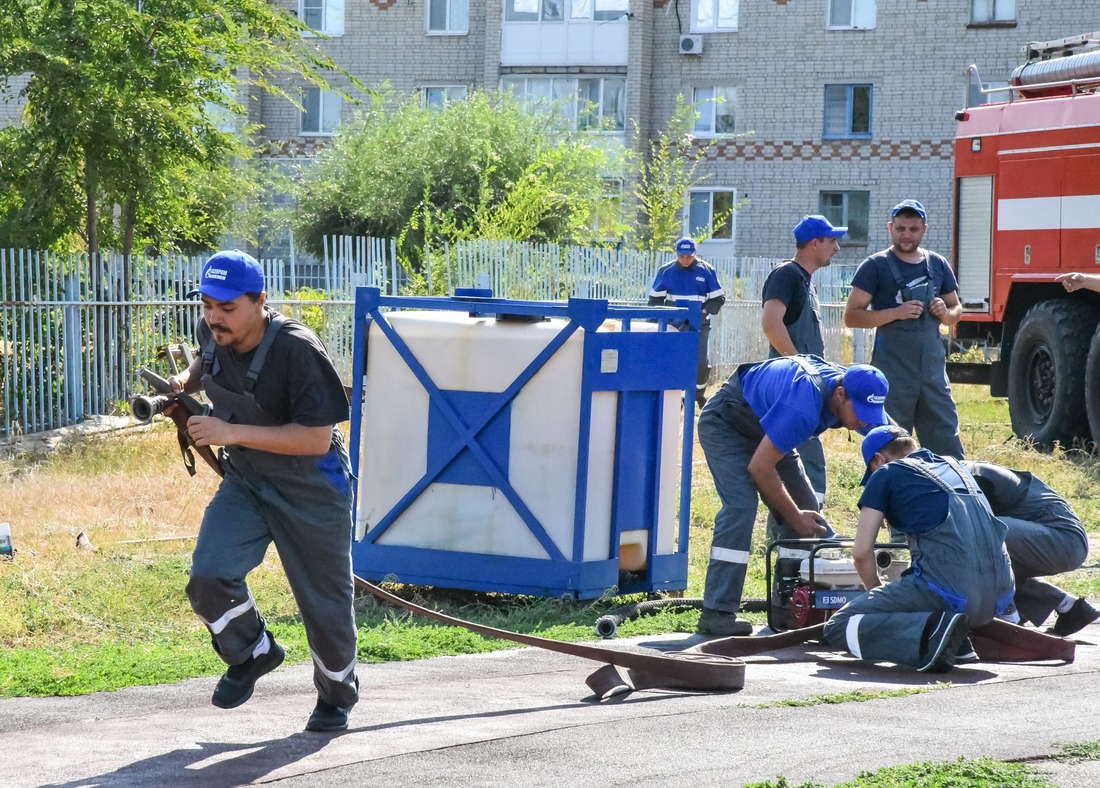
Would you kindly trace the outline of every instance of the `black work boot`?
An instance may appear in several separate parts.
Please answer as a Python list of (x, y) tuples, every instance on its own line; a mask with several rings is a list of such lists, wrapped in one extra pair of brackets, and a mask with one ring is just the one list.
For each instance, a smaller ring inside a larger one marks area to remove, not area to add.
[(1047, 629), (1047, 633), (1062, 637), (1067, 637), (1076, 633), (1088, 625), (1100, 618), (1100, 611), (1093, 607), (1083, 598), (1079, 597), (1068, 611), (1058, 614), (1055, 624)]
[(277, 644), (271, 633), (267, 631), (266, 635), (270, 640), (269, 651), (258, 656), (251, 657), (243, 663), (229, 667), (218, 682), (211, 699), (212, 704), (220, 708), (229, 709), (242, 705), (252, 696), (255, 684), (258, 679), (276, 668), (283, 662), (285, 655), (283, 648)]

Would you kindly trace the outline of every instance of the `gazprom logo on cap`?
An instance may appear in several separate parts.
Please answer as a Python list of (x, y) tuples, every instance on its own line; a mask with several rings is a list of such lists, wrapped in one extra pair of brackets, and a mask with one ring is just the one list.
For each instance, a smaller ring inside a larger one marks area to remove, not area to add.
[(206, 273), (206, 277), (209, 279), (217, 279), (223, 281), (225, 281), (228, 275), (228, 271), (226, 269), (216, 268), (209, 268)]
[(886, 400), (886, 397), (882, 395), (869, 394), (866, 399), (868, 404), (884, 404)]

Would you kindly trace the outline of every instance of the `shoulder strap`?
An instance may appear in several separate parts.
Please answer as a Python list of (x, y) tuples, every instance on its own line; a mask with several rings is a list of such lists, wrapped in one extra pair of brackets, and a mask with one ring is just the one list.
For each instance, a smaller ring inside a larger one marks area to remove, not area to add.
[(824, 400), (828, 399), (829, 392), (825, 390), (824, 382), (822, 378), (818, 367), (811, 362), (811, 359), (818, 362), (822, 365), (833, 369), (839, 372), (843, 375), (843, 368), (838, 365), (833, 364), (817, 356), (800, 354), (786, 357), (797, 363), (804, 371), (818, 389)]
[(262, 369), (268, 353), (278, 333), (289, 321), (284, 315), (273, 310), (268, 310), (269, 324), (253, 358), (245, 377), (245, 393), (251, 394), (255, 386), (256, 381)]

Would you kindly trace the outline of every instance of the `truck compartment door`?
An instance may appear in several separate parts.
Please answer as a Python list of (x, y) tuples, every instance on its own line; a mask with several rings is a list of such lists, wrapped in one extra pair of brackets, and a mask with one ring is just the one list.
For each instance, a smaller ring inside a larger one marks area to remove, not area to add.
[(1088, 270), (1100, 264), (1100, 149), (1092, 148), (1088, 153), (1067, 156), (1062, 197), (1061, 267), (1066, 271)]
[(1059, 268), (1061, 229), (1061, 198), (1063, 163), (1061, 156), (1022, 156), (1012, 151), (1002, 151), (1003, 158), (998, 171), (997, 220), (997, 234), (994, 250), (999, 274), (1020, 273), (1055, 273)]
[(956, 260), (959, 297), (965, 312), (990, 312), (992, 251), (993, 183), (992, 175), (958, 178), (956, 203), (958, 212), (956, 224)]

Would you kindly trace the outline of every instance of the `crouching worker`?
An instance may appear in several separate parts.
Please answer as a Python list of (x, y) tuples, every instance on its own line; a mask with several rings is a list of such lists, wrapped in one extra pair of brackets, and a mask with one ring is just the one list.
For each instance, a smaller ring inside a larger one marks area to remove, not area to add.
[(698, 422), (698, 436), (722, 506), (715, 518), (712, 546), (705, 584), (704, 605), (698, 627), (699, 633), (720, 636), (752, 634), (751, 623), (736, 617), (741, 601), (760, 496), (776, 514), (779, 538), (832, 536), (820, 512), (820, 505), (795, 448), (832, 427), (863, 431), (890, 422), (883, 409), (888, 387), (887, 379), (873, 366), (857, 365), (845, 369), (817, 357), (796, 355), (770, 359), (755, 365), (743, 364), (705, 405)]
[(1040, 479), (1029, 473), (986, 462), (963, 461), (963, 466), (969, 470), (986, 496), (994, 513), (1007, 527), (1006, 545), (1016, 582), (1015, 605), (1023, 621), (1040, 626), (1056, 611), (1056, 621), (1046, 632), (1063, 638), (1074, 634), (1100, 617), (1100, 612), (1081, 597), (1075, 597), (1043, 578), (1077, 569), (1088, 559), (1089, 546), (1085, 527), (1068, 502)]
[[(846, 649), (859, 659), (870, 662), (888, 661), (926, 672), (944, 672), (951, 669), (960, 655), (973, 659), (967, 636), (969, 627), (978, 627), (1011, 610), (1014, 590), (1013, 577), (1005, 544), (1006, 526), (992, 514), (988, 503), (971, 474), (956, 461), (920, 449), (905, 430), (892, 426), (875, 428), (863, 439), (862, 452), (867, 466), (853, 551), (856, 570), (869, 592), (844, 606), (825, 624), (824, 637), (833, 646)], [(908, 541), (913, 569), (887, 585), (880, 584), (873, 547), (886, 521)]]

